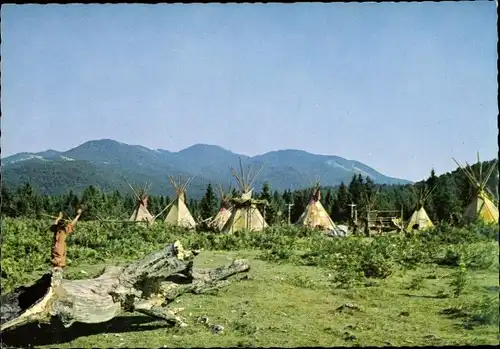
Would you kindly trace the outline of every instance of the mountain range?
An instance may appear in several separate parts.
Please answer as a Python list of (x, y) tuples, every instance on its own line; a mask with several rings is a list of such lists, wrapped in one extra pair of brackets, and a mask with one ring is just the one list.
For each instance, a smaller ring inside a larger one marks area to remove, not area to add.
[(253, 157), (237, 154), (216, 145), (197, 144), (177, 152), (159, 149), (151, 149), (138, 145), (130, 145), (108, 139), (89, 141), (67, 151), (48, 150), (36, 153), (19, 153), (2, 159), (2, 179), (8, 187), (15, 187), (27, 182), (31, 183), (39, 192), (51, 195), (58, 195), (69, 191), (80, 192), (87, 186), (92, 185), (106, 191), (117, 189), (121, 191), (131, 191), (124, 177), (131, 183), (142, 186), (146, 181), (152, 183), (151, 194), (174, 196), (174, 190), (167, 175), (193, 177), (187, 194), (195, 199), (202, 196), (208, 183), (221, 183), (224, 187), (237, 186), (229, 167), (234, 167), (239, 174), (239, 158), (246, 173), (250, 170), (254, 173), (264, 164), (254, 185), (255, 189), (259, 190), (264, 182), (268, 182), (273, 190), (299, 189), (308, 187), (315, 180), (320, 179), (322, 186), (334, 186), (343, 182), (348, 184), (354, 173), (360, 173), (381, 184), (407, 184), (411, 181), (389, 177), (360, 162), (336, 156), (312, 154), (304, 151), (291, 149), (275, 151)]

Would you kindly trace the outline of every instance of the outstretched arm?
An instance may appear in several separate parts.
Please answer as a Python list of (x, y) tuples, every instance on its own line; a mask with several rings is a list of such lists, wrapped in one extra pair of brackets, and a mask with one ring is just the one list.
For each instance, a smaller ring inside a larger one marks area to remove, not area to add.
[(71, 223), (72, 226), (74, 226), (80, 217), (82, 212), (82, 211), (83, 210), (79, 209), (78, 208), (77, 215), (73, 220)]
[(54, 220), (54, 224), (58, 224), (59, 222), (63, 217), (63, 213), (61, 212), (59, 212), (59, 214), (55, 221)]

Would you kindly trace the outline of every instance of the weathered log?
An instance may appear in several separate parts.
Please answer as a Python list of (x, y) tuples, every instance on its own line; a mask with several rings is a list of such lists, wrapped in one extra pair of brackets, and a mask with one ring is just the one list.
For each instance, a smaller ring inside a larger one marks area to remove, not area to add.
[(45, 322), (54, 316), (58, 317), (66, 328), (75, 322), (88, 323), (102, 323), (110, 320), (122, 312), (130, 312), (137, 311), (144, 314), (165, 320), (170, 323), (186, 327), (185, 321), (176, 314), (183, 309), (172, 309), (167, 306), (177, 297), (187, 292), (199, 294), (226, 286), (230, 278), (249, 271), (249, 264), (244, 260), (236, 260), (226, 266), (213, 269), (193, 269), (193, 260), (198, 251), (185, 251), (180, 243), (176, 242), (125, 267), (108, 266), (97, 278), (80, 280), (66, 280), (62, 278), (62, 272), (58, 271), (45, 275), (31, 287), (19, 287), (11, 293), (2, 296), (2, 304), (1, 331), (17, 327), (30, 322)]

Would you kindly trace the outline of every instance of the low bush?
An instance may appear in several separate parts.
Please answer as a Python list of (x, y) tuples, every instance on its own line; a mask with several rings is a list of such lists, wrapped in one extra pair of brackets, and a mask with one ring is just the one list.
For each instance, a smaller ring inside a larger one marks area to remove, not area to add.
[(488, 269), (496, 263), (498, 263), (498, 244), (489, 242), (491, 243), (480, 243), (472, 244), (464, 246), (463, 251), (464, 256), (463, 258), (467, 268), (474, 269)]
[(488, 242), (480, 242), (478, 243), (450, 245), (443, 248), (444, 252), (440, 254), (443, 256), (436, 259), (436, 260), (439, 265), (458, 267), (462, 262), (467, 268), (474, 269), (488, 269), (496, 263), (498, 263), (498, 246), (496, 243)]
[(468, 278), (467, 271), (466, 267), (464, 263), (460, 263), (459, 267), (452, 275), (452, 279), (450, 283), (450, 286), (452, 290), (452, 294), (456, 297), (460, 296), (463, 292), (468, 282)]
[(383, 279), (387, 277), (393, 273), (394, 268), (394, 264), (390, 258), (383, 257), (385, 256), (379, 252), (375, 251), (369, 249), (366, 254), (364, 254), (361, 262), (361, 266), (363, 273), (365, 277), (374, 278), (379, 278)]
[(331, 281), (332, 281), (334, 287), (343, 288), (347, 289), (359, 285), (363, 281), (364, 275), (361, 265), (360, 260), (353, 256), (348, 256), (342, 255), (338, 256), (334, 269), (334, 275)]
[(440, 314), (453, 318), (463, 318), (463, 324), (467, 327), (486, 325), (498, 325), (499, 321), (499, 301), (498, 297), (494, 297), (483, 295), (482, 299), (477, 299), (471, 302), (458, 304), (452, 307), (443, 310)]
[(421, 275), (415, 275), (417, 276), (413, 277), (411, 281), (406, 288), (409, 290), (417, 290), (421, 289), (424, 283), (424, 277)]
[(471, 326), (478, 325), (490, 325), (499, 324), (499, 301), (498, 297), (483, 296), (483, 298), (475, 301), (469, 304), (467, 304), (463, 307), (465, 311), (466, 315), (466, 324)]
[(293, 254), (293, 251), (285, 247), (281, 246), (273, 246), (271, 249), (263, 251), (258, 255), (258, 258), (265, 261), (284, 262), (289, 260)]
[(462, 254), (460, 250), (455, 246), (448, 246), (445, 250), (444, 256), (442, 258), (438, 258), (437, 261), (438, 265), (457, 267), (455, 266), (459, 266), (462, 261)]
[(317, 287), (316, 283), (311, 278), (304, 276), (300, 275), (296, 275), (296, 276), (289, 280), (288, 279), (288, 283), (296, 287), (312, 289), (316, 289)]
[[(104, 226), (98, 222), (82, 221), (77, 224), (75, 231), (68, 238), (68, 259), (75, 263), (97, 263), (112, 259), (133, 260), (163, 247), (166, 243), (178, 240), (188, 249), (223, 250), (237, 250), (250, 249), (259, 250), (261, 259), (276, 262), (284, 262), (321, 267), (335, 271), (334, 283), (346, 286), (352, 285), (364, 278), (386, 278), (398, 268), (411, 269), (419, 265), (436, 263), (456, 268), (462, 262), (468, 269), (486, 269), (498, 263), (498, 244), (491, 241), (497, 238), (497, 227), (481, 224), (454, 227), (442, 224), (435, 228), (407, 237), (403, 235), (383, 236), (367, 239), (363, 237), (331, 238), (317, 231), (295, 226), (273, 226), (259, 232), (242, 231), (231, 234), (219, 234), (208, 232), (196, 232), (177, 227), (167, 226), (159, 222), (150, 227), (144, 224), (109, 224)], [(2, 220), (2, 284), (4, 292), (24, 282), (34, 273), (48, 270), (52, 235), (49, 229), (51, 222), (47, 220), (17, 219), (6, 218)]]

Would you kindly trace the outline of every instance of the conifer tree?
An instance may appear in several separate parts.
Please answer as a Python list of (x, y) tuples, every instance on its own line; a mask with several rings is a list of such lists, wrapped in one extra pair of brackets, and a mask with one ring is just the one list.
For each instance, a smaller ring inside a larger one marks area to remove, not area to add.
[(259, 212), (260, 211), (263, 216), (264, 214), (264, 209), (265, 211), (265, 218), (266, 222), (270, 225), (275, 223), (277, 216), (277, 210), (274, 204), (274, 202), (271, 193), (271, 189), (268, 183), (264, 181), (262, 188), (260, 195), (259, 194), (259, 199), (264, 200), (268, 200), (266, 201), (270, 204), (264, 208), (263, 206), (259, 208)]
[(103, 215), (104, 207), (104, 202), (100, 190), (91, 185), (85, 189), (82, 194), (81, 204), (85, 207), (83, 215), (82, 213), (82, 218), (89, 220), (97, 220), (99, 216)]
[(209, 183), (206, 188), (206, 191), (204, 196), (201, 200), (199, 205), (200, 213), (202, 219), (209, 219), (207, 218), (212, 217), (216, 214), (217, 208), (217, 197), (216, 197), (212, 187), (211, 183)]
[(330, 213), (332, 219), (336, 222), (345, 222), (349, 220), (350, 214), (350, 209), (348, 205), (350, 204), (350, 195), (348, 190), (343, 181), (339, 187)]

